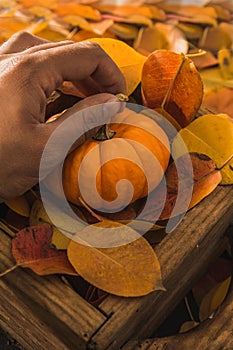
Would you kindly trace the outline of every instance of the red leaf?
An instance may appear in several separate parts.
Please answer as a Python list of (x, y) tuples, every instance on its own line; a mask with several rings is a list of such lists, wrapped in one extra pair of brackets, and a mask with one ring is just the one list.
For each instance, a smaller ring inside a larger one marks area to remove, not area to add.
[(27, 267), (31, 269), (39, 275), (57, 274), (55, 273), (64, 274), (70, 274), (75, 275), (76, 273), (69, 261), (67, 257), (66, 251), (59, 251), (51, 247), (51, 241), (53, 233), (52, 228), (49, 226), (42, 225), (44, 226), (34, 226), (25, 228), (17, 233), (16, 237), (12, 241), (12, 253), (18, 265), (19, 263), (23, 267)]

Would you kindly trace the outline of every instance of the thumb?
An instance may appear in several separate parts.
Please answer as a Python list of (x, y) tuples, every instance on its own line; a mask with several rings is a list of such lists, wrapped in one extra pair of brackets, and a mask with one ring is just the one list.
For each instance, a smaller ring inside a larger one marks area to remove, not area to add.
[(67, 110), (59, 117), (48, 123), (40, 124), (42, 130), (39, 134), (40, 142), (42, 149), (43, 147), (40, 165), (40, 181), (56, 168), (57, 165), (63, 163), (67, 154), (76, 147), (80, 145), (88, 138), (96, 134), (97, 131), (102, 125), (110, 122), (112, 117), (121, 112), (124, 106), (124, 103), (120, 102), (116, 96), (106, 93), (95, 95), (86, 98)]

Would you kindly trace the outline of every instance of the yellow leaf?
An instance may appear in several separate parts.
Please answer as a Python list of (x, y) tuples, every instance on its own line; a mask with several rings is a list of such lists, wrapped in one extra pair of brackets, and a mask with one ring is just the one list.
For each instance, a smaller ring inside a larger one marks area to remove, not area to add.
[(233, 78), (227, 80), (223, 78), (221, 71), (219, 67), (213, 67), (215, 68), (210, 68), (202, 70), (200, 73), (204, 84), (204, 88), (205, 92), (207, 92), (212, 89), (216, 88), (216, 86), (221, 86), (231, 88), (233, 88)]
[(213, 312), (221, 305), (225, 298), (229, 289), (229, 288), (231, 281), (231, 276), (224, 280), (223, 282), (219, 283), (206, 294), (202, 301), (200, 305), (199, 314), (200, 321), (203, 321), (210, 317)]
[(22, 216), (29, 217), (30, 213), (30, 207), (28, 202), (25, 196), (23, 195), (16, 198), (8, 200), (5, 203), (11, 210)]
[[(73, 234), (76, 232), (77, 227), (77, 222), (73, 219), (67, 214), (62, 212), (55, 204), (51, 202), (50, 209), (53, 213), (53, 214), (56, 219), (56, 223), (53, 223), (44, 208), (43, 204), (41, 200), (36, 200), (33, 204), (30, 214), (30, 226), (46, 225), (50, 225), (52, 227), (53, 231), (52, 244), (59, 250), (63, 250), (67, 249), (67, 247)], [(72, 205), (72, 209), (79, 218), (84, 221), (86, 220), (84, 216), (80, 210), (76, 207)], [(64, 232), (70, 233), (69, 237), (63, 233)]]
[(110, 31), (116, 35), (120, 38), (127, 40), (128, 39), (134, 39), (137, 37), (138, 33), (138, 29), (134, 26), (126, 24), (123, 24), (115, 23), (111, 26)]
[(92, 246), (80, 243), (80, 241), (73, 241), (69, 244), (67, 252), (69, 260), (77, 272), (86, 280), (98, 288), (113, 294), (127, 297), (140, 296), (145, 295), (157, 289), (164, 289), (162, 285), (160, 267), (158, 260), (153, 249), (147, 241), (133, 230), (128, 227), (107, 220), (96, 224), (89, 226), (81, 232), (83, 237), (93, 235), (93, 228), (99, 228), (102, 234), (105, 239), (111, 237), (111, 229), (119, 228), (119, 240), (130, 235), (138, 237), (130, 243), (125, 244), (108, 248), (96, 248)]
[(26, 28), (25, 29), (26, 33), (27, 32), (35, 35), (38, 34), (44, 30), (48, 27), (48, 21), (46, 20), (40, 20), (40, 21), (33, 23)]
[(180, 328), (179, 333), (183, 333), (187, 332), (192, 329), (198, 326), (199, 324), (198, 322), (194, 321), (188, 321), (184, 323), (183, 323), (181, 327)]
[(141, 74), (143, 65), (146, 59), (146, 57), (142, 55), (137, 52), (131, 47), (123, 42), (119, 40), (108, 38), (93, 38), (89, 40), (98, 43), (102, 47), (118, 66), (122, 72), (126, 80), (127, 88), (127, 95), (130, 95), (135, 89), (141, 80)]
[(144, 27), (140, 28), (139, 33), (134, 43), (134, 48), (140, 53), (144, 55), (148, 55), (154, 51), (158, 49), (168, 49), (169, 47), (169, 43), (167, 38), (165, 34), (159, 30), (156, 26), (152, 26), (154, 27)]
[(197, 24), (187, 23), (183, 23), (181, 22), (177, 24), (177, 28), (178, 28), (183, 31), (187, 39), (200, 39), (200, 38), (202, 35), (203, 31), (202, 27)]
[(38, 6), (33, 6), (28, 9), (30, 13), (31, 13), (37, 16), (38, 17), (42, 17), (47, 18), (51, 17), (52, 13), (52, 11), (46, 7)]
[(68, 246), (70, 242), (70, 239), (59, 231), (58, 229), (54, 228), (53, 227), (53, 232), (51, 244), (58, 250), (67, 250)]
[(58, 31), (50, 30), (49, 28), (45, 28), (45, 29), (37, 33), (36, 35), (47, 40), (57, 42), (62, 41), (67, 39), (65, 33), (63, 33), (63, 34)]
[(63, 17), (64, 21), (72, 25), (72, 26), (76, 26), (86, 30), (91, 31), (92, 29), (88, 21), (84, 18), (80, 16), (76, 15), (74, 15), (70, 14)]
[[(185, 143), (189, 152), (196, 152), (205, 154), (214, 160), (218, 168), (222, 167), (227, 161), (227, 163), (221, 170), (222, 180), (222, 184), (233, 184), (233, 160), (231, 158), (233, 154), (233, 122), (227, 114), (207, 114), (200, 117), (195, 120), (185, 128), (180, 130), (179, 134)], [(182, 149), (178, 137), (176, 137), (173, 142), (173, 154), (175, 158), (181, 157)]]
[(223, 49), (218, 52), (218, 57), (220, 69), (221, 74), (224, 79), (233, 79), (233, 55), (232, 55), (230, 50), (228, 49)]
[(5, 40), (9, 39), (13, 34), (19, 31), (24, 30), (29, 25), (26, 23), (21, 22), (14, 18), (11, 17), (7, 18), (9, 17), (3, 18), (5, 17), (0, 17), (0, 33), (1, 37)]

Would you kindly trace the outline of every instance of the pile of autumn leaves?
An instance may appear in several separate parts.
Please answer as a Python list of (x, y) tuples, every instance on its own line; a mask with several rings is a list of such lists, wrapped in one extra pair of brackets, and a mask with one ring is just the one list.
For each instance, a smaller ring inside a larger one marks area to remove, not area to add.
[[(179, 191), (178, 180), (184, 184), (182, 196), (186, 199), (186, 190), (189, 191), (190, 182), (187, 173), (187, 155), (180, 146), (180, 137), (186, 145), (193, 172), (193, 190), (191, 200), (187, 209), (191, 209), (207, 196), (220, 184), (233, 184), (233, 121), (227, 114), (207, 114), (199, 116), (197, 112), (202, 98), (202, 91), (201, 78), (196, 85), (186, 77), (191, 73), (183, 67), (184, 63), (193, 69), (197, 78), (199, 75), (189, 57), (164, 50), (155, 51), (152, 55), (146, 58), (124, 43), (113, 39), (95, 39), (111, 56), (122, 71), (126, 79), (129, 96), (136, 99), (135, 89), (142, 83), (142, 89), (144, 104), (148, 104), (148, 93), (153, 85), (155, 90), (167, 84), (162, 101), (154, 108), (149, 110), (148, 118), (156, 118), (157, 123), (167, 117), (176, 132), (168, 135), (170, 143), (172, 156), (165, 174), (167, 190), (165, 205), (159, 217), (159, 222), (153, 224), (150, 230), (156, 237), (157, 230), (166, 232), (166, 224), (170, 217), (184, 213), (173, 211)], [(151, 245), (146, 238), (139, 236), (144, 223), (138, 222), (138, 238), (129, 243), (109, 248), (98, 248), (72, 240), (58, 229), (65, 223), (70, 222), (71, 218), (52, 202), (50, 207), (59, 219), (59, 227), (51, 222), (38, 195), (37, 199), (32, 201), (30, 207), (27, 201), (27, 195), (5, 203), (13, 210), (20, 212), (29, 217), (29, 226), (18, 232), (12, 240), (12, 252), (18, 266), (30, 268), (38, 274), (43, 275), (56, 273), (63, 274), (79, 275), (96, 287), (109, 293), (124, 296), (141, 296), (163, 287), (159, 261)], [(133, 229), (126, 226), (130, 221), (137, 220), (137, 216), (144, 204), (140, 199), (137, 204), (133, 203), (116, 215), (101, 216), (88, 207), (77, 206), (73, 205), (73, 209), (80, 218), (90, 224), (83, 230), (88, 234), (88, 228), (93, 225), (105, 229), (120, 227), (123, 235), (131, 234)], [(183, 122), (185, 127), (179, 124), (176, 110), (168, 107), (180, 100), (185, 103), (185, 109), (188, 103), (192, 112)], [(160, 197), (160, 185), (152, 192), (152, 198), (154, 205), (144, 218), (148, 222), (153, 219)], [(196, 94), (194, 99), (187, 97), (186, 102), (179, 98), (179, 85), (185, 83), (190, 94)], [(74, 93), (74, 87), (67, 83), (61, 90), (70, 93)], [(154, 75), (148, 86), (146, 76), (155, 69)], [(178, 179), (176, 167), (178, 163), (183, 170)], [(157, 70), (161, 70), (167, 73), (161, 77)], [(200, 95), (197, 93), (197, 85), (201, 89)], [(172, 61), (179, 63), (175, 66), (170, 65)], [(157, 58), (156, 68), (153, 57)], [(169, 77), (169, 70), (174, 72)], [(135, 65), (127, 65), (128, 61)]]

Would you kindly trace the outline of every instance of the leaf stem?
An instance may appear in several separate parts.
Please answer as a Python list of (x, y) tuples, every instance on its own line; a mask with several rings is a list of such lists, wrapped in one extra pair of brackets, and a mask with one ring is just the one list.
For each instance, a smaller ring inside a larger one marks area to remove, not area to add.
[(3, 272), (1, 273), (0, 274), (0, 278), (4, 276), (14, 270), (20, 266), (21, 265), (17, 264), (15, 265), (10, 268), (9, 268)]
[(181, 62), (173, 79), (173, 81), (172, 81), (166, 94), (161, 105), (161, 108), (164, 109), (165, 109), (165, 106), (169, 99), (173, 88), (176, 80), (186, 59), (186, 57), (182, 52), (181, 55)]

